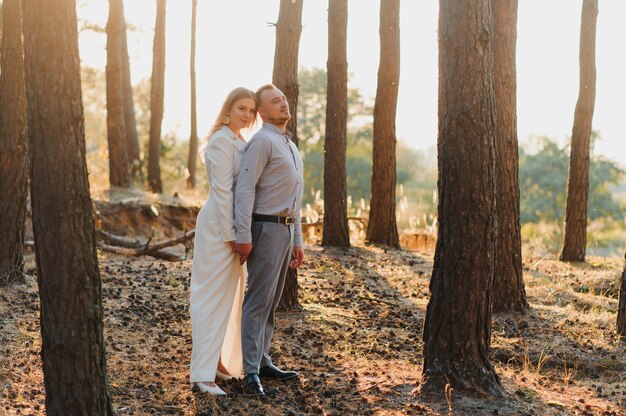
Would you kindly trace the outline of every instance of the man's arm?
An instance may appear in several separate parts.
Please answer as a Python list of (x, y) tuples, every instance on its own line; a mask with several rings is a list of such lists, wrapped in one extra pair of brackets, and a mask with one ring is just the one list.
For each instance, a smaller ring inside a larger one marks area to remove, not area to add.
[(304, 259), (303, 244), (303, 239), (301, 221), (301, 217), (303, 194), (304, 185), (303, 170), (303, 162), (299, 154), (299, 152), (296, 146), (292, 144), (292, 148), (298, 156), (299, 162), (299, 170), (298, 168), (300, 186), (298, 189), (299, 194), (296, 197), (295, 215), (294, 234), (294, 247), (293, 252), (294, 258), (289, 267), (298, 268), (302, 265)]
[(304, 254), (303, 249), (301, 246), (296, 246), (293, 248), (293, 252), (294, 260), (292, 260), (289, 266), (290, 268), (295, 269), (299, 268), (303, 263), (304, 258)]
[(271, 152), (270, 143), (262, 137), (256, 136), (248, 144), (242, 157), (240, 171), (235, 192), (235, 216), (236, 240), (235, 249), (240, 255), (243, 264), (252, 250), (251, 221), (255, 198), (256, 186), (269, 160)]

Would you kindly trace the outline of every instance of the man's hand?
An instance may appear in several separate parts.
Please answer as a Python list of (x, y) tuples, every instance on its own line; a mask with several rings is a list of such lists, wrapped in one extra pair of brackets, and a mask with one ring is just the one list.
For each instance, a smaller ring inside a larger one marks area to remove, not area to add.
[(295, 269), (299, 268), (302, 264), (304, 259), (304, 253), (302, 247), (294, 247), (293, 252), (294, 258), (291, 262), (289, 266), (290, 268)]
[(240, 255), (240, 264), (243, 264), (247, 259), (253, 249), (253, 244), (251, 243), (235, 243), (234, 246), (235, 251)]

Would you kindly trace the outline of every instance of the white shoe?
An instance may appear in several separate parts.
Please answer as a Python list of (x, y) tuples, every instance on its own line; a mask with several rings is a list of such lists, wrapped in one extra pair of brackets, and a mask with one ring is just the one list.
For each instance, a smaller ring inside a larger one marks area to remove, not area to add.
[(214, 386), (210, 386), (202, 382), (197, 382), (199, 383), (194, 383), (194, 385), (200, 392), (205, 393), (210, 395), (223, 396), (228, 395), (221, 388), (216, 385)]
[(216, 377), (221, 380), (226, 381), (233, 379), (233, 376), (229, 375), (230, 374), (225, 374), (218, 370), (216, 370)]

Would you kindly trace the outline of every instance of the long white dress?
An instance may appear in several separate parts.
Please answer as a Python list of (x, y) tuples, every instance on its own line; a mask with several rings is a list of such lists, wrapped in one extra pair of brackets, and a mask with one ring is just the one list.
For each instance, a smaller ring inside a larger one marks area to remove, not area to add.
[(240, 157), (246, 143), (236, 135), (228, 127), (224, 126), (210, 137), (204, 154), (205, 164), (210, 184), (209, 197), (201, 209), (197, 217), (190, 290), (190, 310), (192, 325), (192, 337), (193, 343), (190, 370), (190, 379), (192, 383), (214, 381), (220, 354), (222, 362), (230, 374), (239, 378), (243, 371), (241, 345), (241, 312), (244, 286), (245, 268), (240, 265), (239, 258), (232, 250), (228, 242), (237, 239), (233, 223), (233, 195), (240, 166)]

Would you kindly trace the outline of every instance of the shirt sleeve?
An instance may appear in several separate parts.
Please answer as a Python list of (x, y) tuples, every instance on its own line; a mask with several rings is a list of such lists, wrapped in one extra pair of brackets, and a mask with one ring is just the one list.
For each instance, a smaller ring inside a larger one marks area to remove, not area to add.
[(294, 247), (302, 247), (303, 245), (302, 227), (301, 224), (301, 208), (299, 208), (296, 213), (295, 218), (295, 222), (294, 227), (295, 225), (294, 236)]
[(241, 165), (235, 193), (235, 217), (236, 239), (237, 243), (252, 243), (251, 228), (251, 224), (252, 212), (254, 207), (256, 186), (264, 170), (270, 159), (271, 151), (271, 143), (262, 137), (256, 136), (247, 145), (241, 160)]
[(210, 166), (211, 178), (211, 187), (210, 191), (216, 201), (219, 213), (219, 225), (222, 241), (226, 242), (235, 240), (236, 234), (235, 235), (233, 204), (234, 197), (233, 192), (233, 175), (234, 169), (233, 165), (235, 148), (230, 137), (219, 135), (212, 137), (205, 152), (205, 161)]
[(299, 159), (299, 170), (298, 168), (300, 185), (298, 188), (299, 195), (297, 195), (295, 210), (294, 238), (294, 247), (303, 247), (303, 239), (301, 221), (301, 216), (303, 196), (304, 183), (303, 172), (303, 162), (301, 158), (298, 149), (294, 144), (295, 153)]

